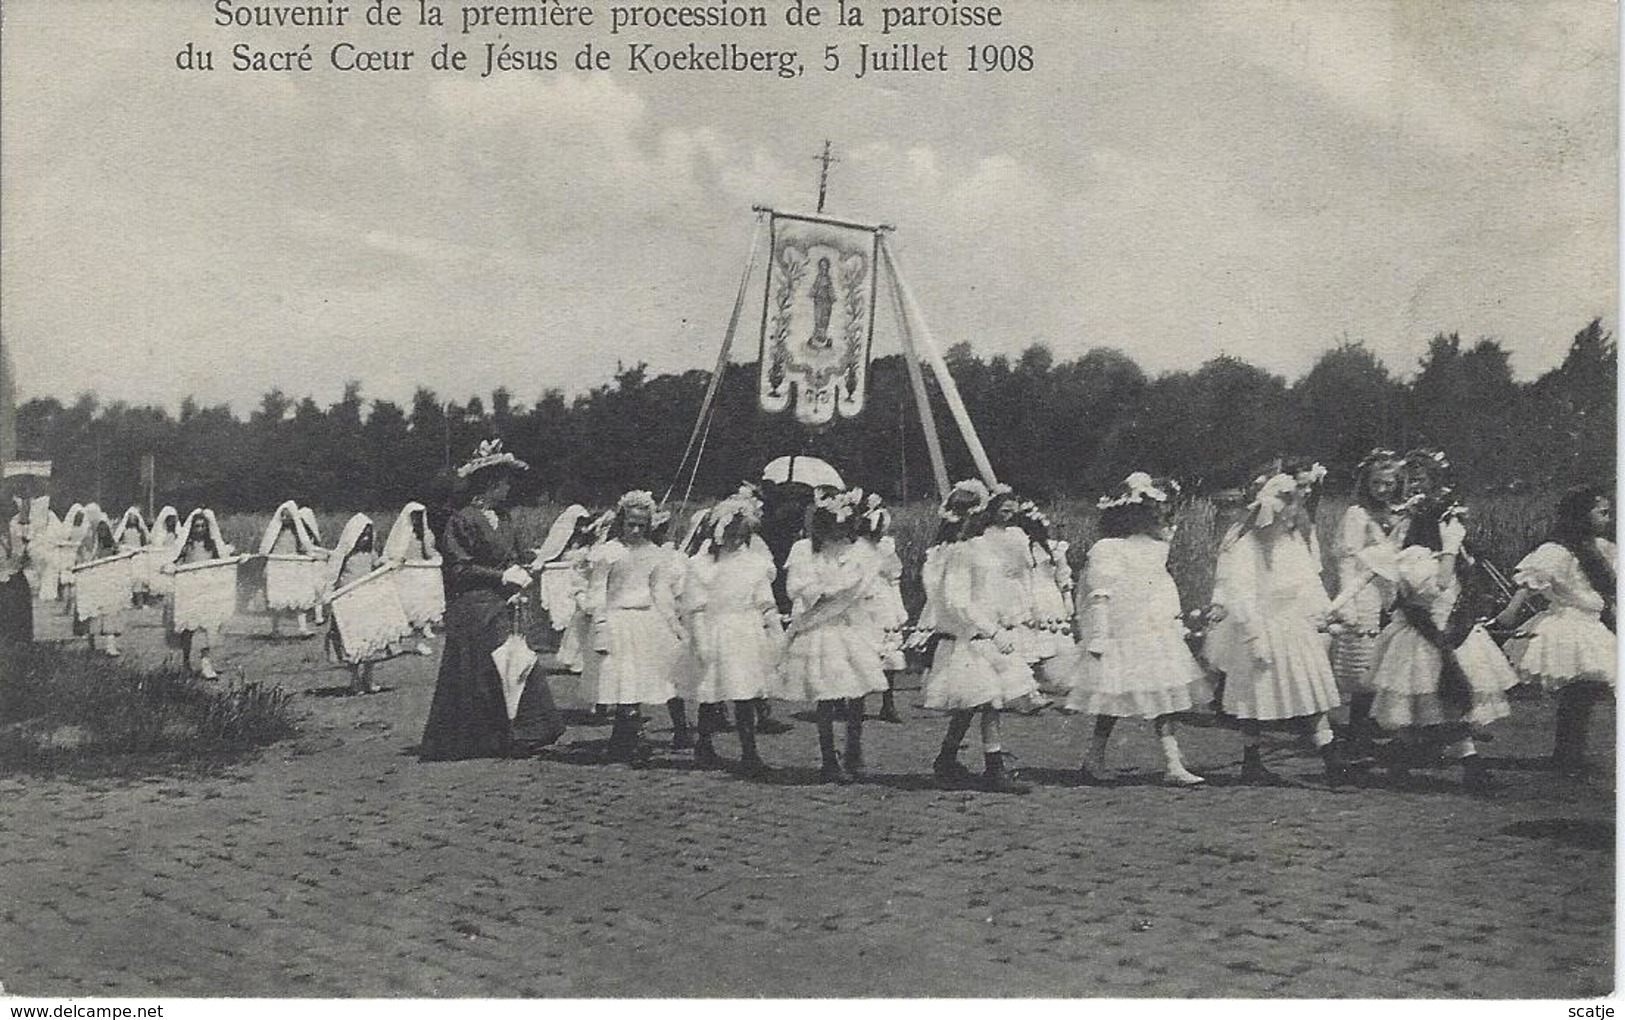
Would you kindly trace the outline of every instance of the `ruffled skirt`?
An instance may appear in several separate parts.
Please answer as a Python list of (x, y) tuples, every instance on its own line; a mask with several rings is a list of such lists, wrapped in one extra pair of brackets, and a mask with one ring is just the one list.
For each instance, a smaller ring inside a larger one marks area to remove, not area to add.
[(588, 654), (584, 672), (585, 688), (594, 692), (595, 703), (609, 705), (659, 704), (675, 697), (685, 671), (694, 667), (685, 643), (666, 618), (653, 609), (610, 609), (604, 622), (593, 628), (594, 651)]
[(696, 667), (688, 671), (679, 693), (683, 698), (705, 704), (762, 698), (767, 694), (785, 651), (785, 638), (775, 622), (770, 630), (759, 612), (701, 612), (693, 620), (693, 635)]
[(1341, 701), (1328, 657), (1326, 639), (1306, 620), (1289, 616), (1272, 618), (1264, 622), (1263, 662), (1259, 662), (1243, 628), (1227, 619), (1213, 626), (1204, 645), (1204, 656), (1211, 667), (1225, 674), (1222, 699), (1222, 711), (1237, 718), (1264, 721), (1281, 720), (1317, 715), (1339, 705)]
[(779, 675), (769, 681), (770, 696), (781, 700), (801, 702), (855, 698), (889, 688), (882, 667), (875, 626), (866, 614), (848, 614), (807, 631), (795, 632), (790, 636)]
[(1032, 669), (1019, 650), (1011, 654), (1001, 653), (992, 640), (986, 638), (971, 640), (945, 638), (937, 644), (931, 666), (925, 676), (923, 707), (950, 711), (972, 709), (984, 706), (1003, 708), (1012, 701), (1037, 693), (1038, 688)]
[(1506, 645), (1506, 654), (1523, 678), (1540, 683), (1546, 690), (1556, 690), (1578, 681), (1601, 682), (1615, 687), (1617, 670), (1617, 637), (1596, 616), (1574, 608), (1560, 607), (1544, 611), (1528, 621)]
[(1176, 623), (1171, 627), (1103, 640), (1101, 656), (1092, 655), (1084, 646), (1072, 645), (1045, 665), (1050, 676), (1069, 679), (1071, 688), (1066, 703), (1068, 710), (1111, 717), (1149, 719), (1207, 704), (1212, 699), (1212, 688), (1201, 665), (1194, 659)]
[(1444, 654), (1402, 619), (1390, 625), (1378, 638), (1369, 684), (1376, 694), (1371, 713), (1380, 725), (1392, 729), (1462, 722), (1479, 727), (1511, 714), (1505, 692), (1518, 683), (1518, 677), (1497, 646), (1483, 628), (1475, 626), (1453, 654), (1471, 693), (1464, 713), (1460, 706), (1447, 705), (1439, 694)]

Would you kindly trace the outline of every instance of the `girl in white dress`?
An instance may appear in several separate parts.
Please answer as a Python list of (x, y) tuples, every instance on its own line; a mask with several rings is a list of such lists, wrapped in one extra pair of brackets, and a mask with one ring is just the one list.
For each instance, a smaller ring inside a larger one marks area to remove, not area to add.
[(1339, 590), (1331, 612), (1333, 636), (1331, 658), (1335, 678), (1348, 705), (1348, 735), (1353, 757), (1369, 758), (1374, 740), (1369, 716), (1374, 695), (1368, 683), (1376, 640), (1387, 620), (1397, 594), (1397, 557), (1403, 540), (1405, 516), (1399, 509), (1402, 459), (1391, 450), (1376, 449), (1358, 465), (1353, 504), (1345, 511), (1339, 526), (1335, 551)]
[[(167, 639), (182, 649), (184, 666), (206, 680), (219, 679), (211, 659), (213, 636), (232, 615), (235, 606), (219, 601), (190, 608), (183, 619), (177, 615), (176, 594), (171, 590), (165, 607)], [(176, 545), (174, 557), (165, 571), (172, 579), (175, 567), (233, 558), (236, 551), (223, 540), (214, 512), (206, 508), (195, 508), (179, 526), (180, 541)]]
[(1241, 777), (1244, 782), (1270, 784), (1280, 779), (1264, 767), (1260, 752), (1262, 723), (1287, 721), (1306, 734), (1323, 759), (1328, 780), (1337, 783), (1347, 778), (1347, 767), (1335, 745), (1327, 713), (1340, 702), (1322, 629), (1326, 624), (1330, 606), (1309, 538), (1313, 523), (1303, 507), (1309, 494), (1296, 476), (1280, 472), (1266, 479), (1248, 508), (1247, 516), (1221, 547), (1216, 568), (1210, 627), (1202, 651), (1208, 665), (1224, 674), (1222, 711), (1240, 720), (1245, 743)]
[(1080, 616), (1083, 630), (1077, 651), (1057, 657), (1057, 666), (1068, 666), (1075, 679), (1067, 700), (1067, 709), (1096, 716), (1090, 750), (1080, 769), (1082, 782), (1093, 785), (1104, 781), (1106, 749), (1118, 718), (1152, 719), (1166, 762), (1165, 783), (1181, 787), (1198, 786), (1206, 781), (1186, 768), (1177, 742), (1174, 714), (1211, 701), (1212, 692), (1203, 670), (1184, 641), (1178, 590), (1167, 568), (1173, 499), (1180, 490), (1171, 480), (1155, 480), (1148, 474), (1136, 471), (1123, 482), (1117, 493), (1099, 500), (1101, 539), (1090, 548), (1084, 569)]
[[(75, 584), (74, 620), (75, 632), (87, 636), (90, 648), (113, 658), (121, 656), (116, 640), (123, 630), (123, 608), (128, 608), (128, 591), (123, 597), (124, 607), (117, 609), (109, 608), (99, 611), (87, 608), (84, 592), (79, 591), (80, 584)], [(111, 525), (95, 503), (86, 508), (87, 528), (75, 558), (75, 566), (91, 564), (119, 556), (122, 552), (115, 538)]]
[[(375, 694), (384, 691), (374, 680), (374, 664), (388, 658), (392, 643), (406, 635), (404, 615), (396, 602), (392, 607), (387, 619), (368, 620), (366, 633), (347, 633), (341, 627), (338, 613), (334, 613), (329, 633), (330, 649), (351, 669), (351, 694)], [(333, 593), (370, 575), (383, 562), (377, 554), (374, 524), (367, 515), (357, 513), (350, 518), (329, 557), (325, 596), (330, 599)]]
[(1600, 486), (1585, 486), (1567, 491), (1558, 504), (1552, 537), (1519, 562), (1514, 575), (1520, 589), (1498, 620), (1509, 626), (1533, 597), (1543, 598), (1546, 607), (1524, 624), (1507, 644), (1507, 651), (1522, 677), (1557, 695), (1553, 764), (1567, 775), (1583, 775), (1590, 719), (1596, 702), (1611, 699), (1617, 676), (1616, 609), (1617, 548), (1614, 541), (1611, 490)]
[(593, 693), (596, 703), (614, 708), (614, 722), (606, 760), (642, 764), (651, 754), (642, 741), (640, 705), (670, 703), (676, 696), (675, 678), (689, 661), (676, 598), (681, 581), (671, 550), (650, 540), (657, 507), (652, 494), (642, 490), (625, 493), (618, 502), (608, 538), (591, 550), (586, 607), (592, 615), (591, 648), (584, 671), (584, 686)]
[(443, 620), (446, 606), (442, 572), (443, 560), (437, 546), (434, 532), (429, 528), (426, 505), (415, 501), (407, 503), (399, 513), (384, 542), (382, 556), (384, 561), (396, 567), (394, 576), (404, 612), (410, 625), (418, 637), (415, 647), (416, 654), (426, 656), (433, 655), (434, 627)]
[(721, 501), (709, 514), (709, 540), (689, 559), (681, 597), (697, 667), (685, 672), (682, 697), (699, 704), (695, 761), (703, 768), (717, 768), (723, 763), (715, 751), (713, 738), (725, 725), (724, 704), (733, 701), (743, 772), (757, 776), (767, 771), (756, 746), (755, 701), (766, 696), (785, 650), (785, 638), (772, 589), (776, 568), (766, 546), (753, 541), (763, 513), (759, 499), (737, 494)]
[(326, 573), (326, 552), (320, 549), (304, 520), (299, 516), (297, 503), (291, 500), (278, 506), (262, 537), (258, 551), (261, 556), (286, 558), (274, 563), (267, 562), (266, 599), (274, 637), (280, 635), (283, 621), (292, 616), (299, 637), (309, 637), (314, 634), (308, 618), (320, 601)]
[(1026, 581), (1026, 535), (1017, 529), (1015, 543), (1002, 528), (1015, 512), (1015, 500), (1006, 492), (991, 494), (977, 481), (956, 484), (940, 512), (946, 521), (962, 521), (954, 540), (940, 548), (928, 582), (939, 589), (927, 595), (933, 604), (938, 641), (925, 681), (924, 707), (950, 712), (949, 726), (932, 772), (950, 788), (967, 784), (972, 776), (958, 761), (959, 750), (973, 720), (980, 716), (985, 769), (979, 786), (993, 792), (1028, 793), (1031, 788), (1016, 781), (1007, 769), (999, 713), (1008, 705), (1035, 694), (1037, 686), (1017, 641), (1017, 630), (1030, 615), (1030, 599)]
[[(1486, 789), (1491, 783), (1478, 755), (1471, 732), (1511, 713), (1504, 693), (1517, 684), (1517, 676), (1486, 631), (1461, 615), (1464, 525), (1464, 509), (1438, 497), (1418, 501), (1410, 510), (1406, 544), (1397, 557), (1398, 588), (1394, 617), (1376, 641), (1368, 686), (1374, 693), (1372, 715), (1381, 726), (1398, 731), (1405, 745), (1414, 746), (1428, 739), (1444, 743), (1444, 756), (1462, 763), (1465, 785)], [(1404, 755), (1395, 759), (1395, 774), (1402, 774), (1409, 764)]]
[(145, 566), (149, 579), (149, 594), (156, 599), (161, 599), (171, 594), (173, 583), (172, 575), (163, 572), (162, 567), (173, 562), (182, 540), (180, 531), (181, 519), (176, 508), (165, 504), (154, 518), (150, 531), (151, 551), (144, 557), (150, 561)]
[(152, 539), (149, 527), (140, 508), (132, 505), (125, 511), (113, 533), (113, 539), (120, 551), (132, 551), (137, 553), (132, 566), (132, 603), (145, 605), (151, 589), (151, 579), (148, 569), (146, 549), (151, 543)]
[[(817, 495), (809, 516), (808, 537), (796, 541), (786, 560), (786, 589), (792, 604), (788, 646), (774, 696), (780, 700), (815, 703), (824, 782), (847, 784), (863, 771), (862, 732), (865, 696), (888, 688), (876, 638), (878, 631), (867, 609), (867, 598), (876, 576), (871, 547), (854, 541), (854, 529), (863, 497), (861, 489)], [(835, 750), (834, 719), (845, 714), (845, 761)]]
[(877, 641), (888, 685), (882, 696), (882, 706), (878, 719), (899, 725), (903, 721), (895, 706), (895, 674), (905, 668), (903, 645), (907, 614), (901, 591), (902, 564), (892, 532), (892, 514), (878, 494), (871, 493), (867, 497), (856, 527), (858, 540), (871, 546), (876, 575), (866, 600), (866, 607), (879, 632)]
[(1072, 626), (1074, 581), (1068, 559), (1069, 544), (1054, 537), (1054, 529), (1048, 517), (1032, 501), (1022, 500), (1014, 524), (1027, 536), (1030, 606), (1029, 618), (1017, 634), (1025, 657), (1033, 667), (1040, 690), (1027, 700), (1027, 712), (1032, 715), (1054, 703), (1042, 692), (1046, 689), (1067, 689), (1071, 682), (1064, 663), (1056, 662), (1056, 657), (1070, 658), (1074, 643)]

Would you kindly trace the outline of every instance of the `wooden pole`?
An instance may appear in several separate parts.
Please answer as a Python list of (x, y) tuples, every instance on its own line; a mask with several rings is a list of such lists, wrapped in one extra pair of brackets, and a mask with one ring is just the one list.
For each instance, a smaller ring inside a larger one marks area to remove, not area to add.
[(881, 250), (904, 308), (905, 319), (911, 318), (919, 327), (919, 334), (916, 338), (911, 327), (903, 332), (911, 344), (917, 343), (921, 354), (929, 362), (951, 412), (983, 481), (990, 486), (997, 484), (997, 478), (956, 386), (906, 284), (899, 273), (895, 258), (882, 237)]
[(883, 239), (880, 248), (887, 270), (887, 277), (906, 365), (918, 408), (934, 479), (941, 499), (945, 499), (951, 489), (935, 418), (931, 407), (920, 364), (918, 352), (906, 312), (902, 290), (887, 247)]

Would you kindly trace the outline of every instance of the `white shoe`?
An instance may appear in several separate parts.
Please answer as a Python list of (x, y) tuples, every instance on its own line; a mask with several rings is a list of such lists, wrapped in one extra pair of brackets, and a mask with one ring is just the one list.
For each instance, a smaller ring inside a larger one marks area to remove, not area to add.
[(208, 657), (203, 657), (200, 661), (199, 675), (202, 679), (209, 680), (218, 680), (219, 676)]
[(119, 658), (122, 654), (118, 647), (114, 636), (109, 635), (105, 637), (102, 650), (107, 657), (112, 658)]
[(1164, 785), (1185, 788), (1200, 786), (1206, 783), (1205, 778), (1190, 772), (1182, 766), (1169, 769), (1165, 774), (1162, 781)]
[(423, 656), (433, 656), (434, 650), (427, 640), (417, 642), (416, 649), (416, 654)]

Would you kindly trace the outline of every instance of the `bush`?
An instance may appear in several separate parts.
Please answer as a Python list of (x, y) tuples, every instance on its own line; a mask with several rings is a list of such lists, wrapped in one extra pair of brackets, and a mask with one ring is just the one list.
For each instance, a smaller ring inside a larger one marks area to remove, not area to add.
[(95, 763), (114, 764), (139, 759), (149, 764), (228, 759), (293, 735), (296, 731), (291, 712), (291, 699), (281, 687), (258, 684), (208, 684), (173, 666), (141, 669), (47, 645), (24, 645), (7, 648), (0, 662), (0, 768), (21, 771), (76, 769)]

